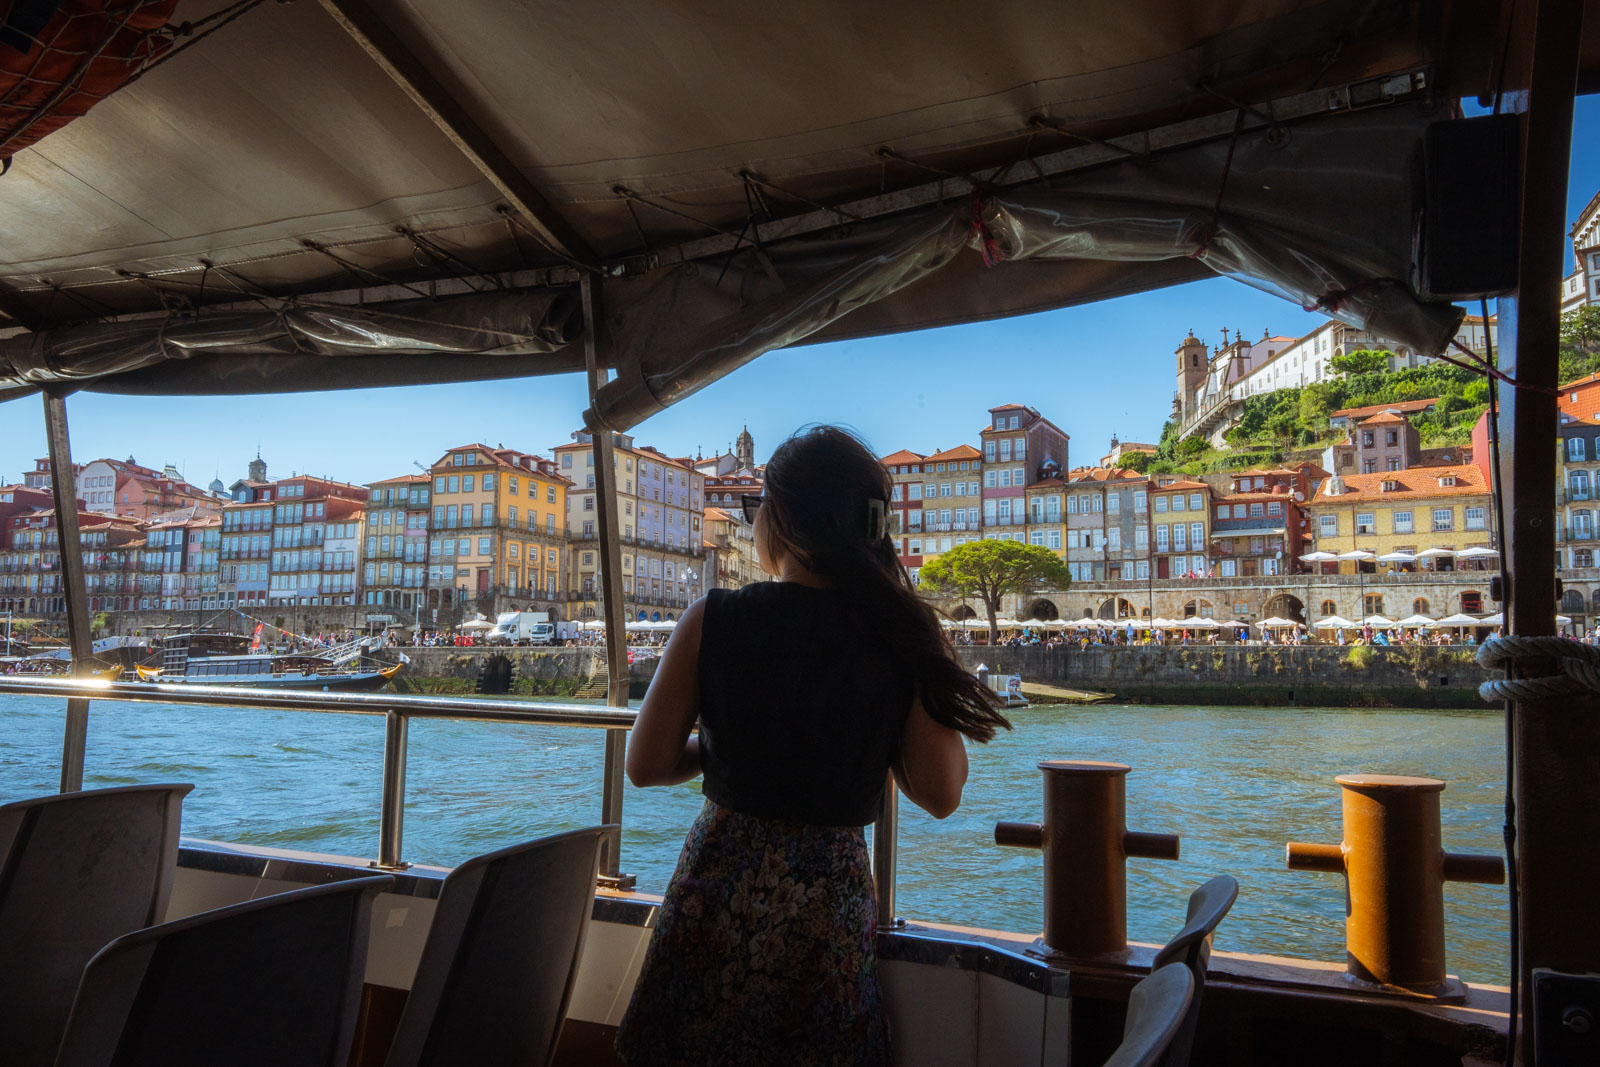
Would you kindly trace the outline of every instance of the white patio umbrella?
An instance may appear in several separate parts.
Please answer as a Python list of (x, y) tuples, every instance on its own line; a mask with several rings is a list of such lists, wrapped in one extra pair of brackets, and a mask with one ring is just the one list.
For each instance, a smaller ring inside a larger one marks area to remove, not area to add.
[(1453, 550), (1443, 548), (1433, 547), (1416, 553), (1417, 560), (1426, 559), (1447, 558), (1457, 555)]
[(1298, 625), (1295, 621), (1279, 617), (1274, 616), (1258, 621), (1255, 625), (1260, 628), (1265, 629), (1275, 629), (1292, 628)]
[(1314, 629), (1321, 630), (1355, 629), (1360, 625), (1337, 615), (1332, 615), (1316, 621)]
[(652, 629), (652, 624), (646, 620), (635, 620), (626, 621), (625, 628), (626, 632), (640, 632)]
[(1483, 559), (1498, 558), (1499, 552), (1492, 547), (1478, 545), (1466, 548), (1455, 553), (1457, 559)]
[(1192, 617), (1184, 620), (1181, 624), (1184, 628), (1215, 629), (1220, 629), (1220, 624), (1215, 620), (1210, 618)]
[(1336, 558), (1341, 561), (1372, 561), (1378, 559), (1374, 553), (1364, 550), (1354, 549), (1346, 552), (1339, 553)]
[(1176, 625), (1173, 620), (1162, 617), (1154, 617), (1146, 624), (1152, 629), (1168, 629)]
[(1473, 616), (1461, 613), (1457, 613), (1438, 620), (1436, 626), (1452, 628), (1475, 627), (1485, 624), (1480, 620)]
[(1379, 562), (1398, 563), (1407, 563), (1414, 562), (1416, 557), (1413, 554), (1401, 551), (1395, 551), (1380, 555), (1376, 558)]
[(1021, 627), (1023, 624), (1015, 619), (1007, 617), (997, 617), (995, 626), (999, 629), (1013, 629)]
[(1571, 617), (1559, 614), (1555, 618), (1559, 625), (1570, 625), (1573, 621)]
[(1479, 620), (1479, 625), (1490, 626), (1499, 626), (1504, 625), (1504, 617), (1503, 612), (1497, 612)]
[(674, 630), (677, 624), (677, 620), (664, 620), (657, 622), (649, 622), (648, 629), (652, 631), (661, 632), (670, 631)]
[(1405, 628), (1418, 628), (1429, 627), (1437, 625), (1436, 620), (1420, 614), (1415, 614), (1399, 621), (1398, 625)]
[(1311, 563), (1332, 562), (1337, 561), (1340, 557), (1333, 553), (1319, 550), (1306, 554), (1300, 556), (1301, 561)]
[(464, 630), (484, 630), (493, 628), (493, 624), (481, 619), (474, 619), (461, 624), (458, 628)]
[(1380, 614), (1373, 614), (1361, 620), (1361, 625), (1377, 628), (1388, 628), (1396, 626), (1396, 622)]

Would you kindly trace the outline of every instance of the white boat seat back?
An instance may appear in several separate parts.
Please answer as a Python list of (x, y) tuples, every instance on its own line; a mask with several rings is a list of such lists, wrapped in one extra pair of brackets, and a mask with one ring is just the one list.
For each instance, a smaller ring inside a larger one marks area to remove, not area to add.
[(1131, 991), (1122, 1042), (1115, 1053), (1106, 1061), (1105, 1067), (1158, 1067), (1179, 1030), (1195, 992), (1194, 976), (1184, 964), (1174, 963), (1159, 968), (1135, 985)]
[(16, 1067), (39, 1067), (53, 1061), (82, 972), (91, 957), (114, 938), (163, 920), (176, 870), (182, 800), (194, 787), (185, 783), (118, 787), (52, 795), (0, 806), (0, 1033), (6, 1036), (5, 1062)]
[(1166, 1067), (1181, 1067), (1189, 1062), (1200, 1010), (1214, 932), (1237, 898), (1239, 887), (1237, 880), (1230, 876), (1223, 875), (1212, 878), (1194, 891), (1189, 898), (1185, 926), (1157, 954), (1152, 964), (1152, 971), (1171, 963), (1181, 963), (1188, 967), (1195, 980), (1194, 995), (1182, 1025), (1163, 1062)]
[(310, 1067), (346, 1067), (360, 1007), (373, 899), (394, 880), (383, 875), (357, 878), (260, 898), (124, 935), (95, 955), (84, 972), (56, 1061), (57, 1067)]
[(454, 870), (444, 882), (414, 982), (387, 1060), (387, 1067), (539, 1065), (551, 1060), (567, 1010), (592, 909), (600, 845), (617, 827), (604, 826), (559, 834), (477, 857)]

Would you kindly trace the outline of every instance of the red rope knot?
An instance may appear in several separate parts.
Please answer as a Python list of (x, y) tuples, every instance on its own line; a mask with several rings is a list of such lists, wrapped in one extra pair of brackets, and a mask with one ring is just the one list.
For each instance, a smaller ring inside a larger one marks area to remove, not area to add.
[(1003, 250), (984, 219), (983, 212), (984, 201), (982, 188), (975, 185), (971, 194), (971, 230), (978, 243), (985, 267), (991, 267), (1006, 258)]

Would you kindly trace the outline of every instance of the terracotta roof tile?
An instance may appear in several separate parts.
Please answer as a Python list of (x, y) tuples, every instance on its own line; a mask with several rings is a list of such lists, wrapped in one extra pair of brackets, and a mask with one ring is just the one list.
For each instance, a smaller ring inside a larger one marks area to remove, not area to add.
[[(1327, 491), (1330, 482), (1324, 481), (1311, 501), (1312, 505), (1332, 505), (1357, 499), (1368, 500), (1411, 497), (1416, 498), (1487, 495), (1490, 491), (1483, 474), (1474, 464), (1409, 469), (1400, 471), (1347, 475), (1343, 477), (1345, 492), (1331, 496)], [(1456, 484), (1452, 486), (1440, 486), (1440, 478), (1454, 477)], [(1390, 492), (1383, 492), (1384, 482), (1394, 482), (1398, 487)]]

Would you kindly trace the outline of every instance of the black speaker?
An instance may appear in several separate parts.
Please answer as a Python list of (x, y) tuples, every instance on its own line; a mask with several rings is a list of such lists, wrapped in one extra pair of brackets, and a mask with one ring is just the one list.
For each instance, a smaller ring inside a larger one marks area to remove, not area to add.
[(1418, 291), (1424, 299), (1459, 301), (1499, 295), (1517, 286), (1519, 161), (1520, 157), (1519, 117), (1510, 113), (1442, 121), (1427, 127), (1423, 156), (1423, 196), (1418, 238)]

